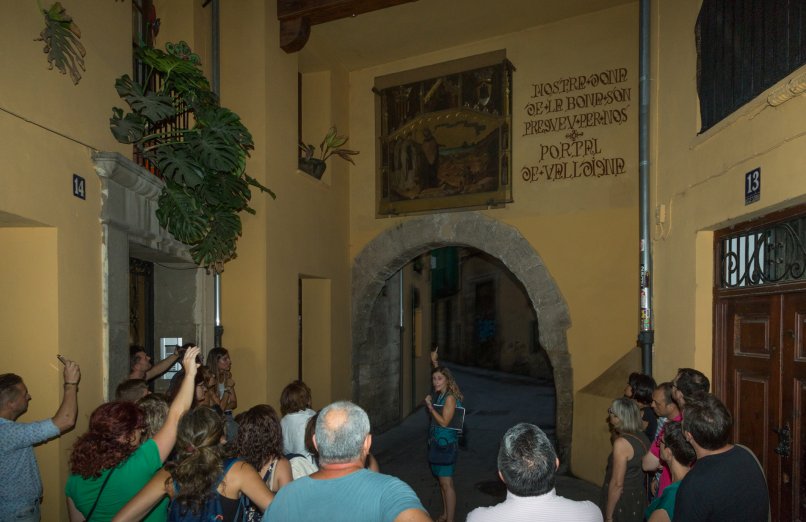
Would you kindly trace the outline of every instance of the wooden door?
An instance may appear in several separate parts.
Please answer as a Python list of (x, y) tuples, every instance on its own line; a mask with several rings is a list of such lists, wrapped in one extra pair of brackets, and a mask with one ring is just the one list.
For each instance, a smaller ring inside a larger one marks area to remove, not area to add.
[(788, 425), (791, 432), (791, 446), (788, 457), (781, 457), (781, 471), (779, 487), (781, 496), (781, 520), (793, 520), (806, 521), (806, 293), (794, 293), (783, 295), (782, 319), (782, 397), (781, 401), (783, 425)]
[[(769, 488), (773, 520), (806, 520), (806, 457), (806, 433), (804, 429), (804, 414), (806, 399), (806, 292), (794, 293), (752, 294), (718, 299), (716, 309), (717, 386), (723, 399), (734, 416), (734, 440), (751, 448), (764, 466)], [(786, 437), (791, 439), (790, 448), (786, 449)], [(788, 426), (788, 434), (781, 430)]]

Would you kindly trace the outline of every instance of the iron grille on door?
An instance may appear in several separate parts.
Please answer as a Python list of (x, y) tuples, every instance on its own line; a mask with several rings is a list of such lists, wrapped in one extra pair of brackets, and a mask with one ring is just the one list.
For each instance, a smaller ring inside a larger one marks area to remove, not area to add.
[(771, 223), (734, 233), (728, 234), (718, 238), (719, 280), (719, 289), (743, 288), (806, 281), (806, 216), (801, 216), (790, 220)]

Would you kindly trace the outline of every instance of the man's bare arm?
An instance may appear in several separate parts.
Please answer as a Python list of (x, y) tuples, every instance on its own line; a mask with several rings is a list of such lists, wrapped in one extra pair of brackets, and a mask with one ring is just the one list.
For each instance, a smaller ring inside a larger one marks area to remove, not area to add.
[(177, 352), (154, 364), (150, 370), (146, 371), (146, 375), (145, 379), (149, 381), (159, 376), (164, 373), (174, 365), (180, 358), (180, 354)]
[(78, 364), (68, 359), (64, 359), (65, 366), (63, 371), (64, 387), (64, 394), (60, 405), (52, 420), (62, 434), (71, 429), (75, 424), (77, 416), (77, 398), (78, 384), (80, 380), (80, 369)]

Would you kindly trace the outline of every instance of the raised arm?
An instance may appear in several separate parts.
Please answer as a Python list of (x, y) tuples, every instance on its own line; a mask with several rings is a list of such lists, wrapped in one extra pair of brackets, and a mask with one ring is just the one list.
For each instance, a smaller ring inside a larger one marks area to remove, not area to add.
[(78, 384), (80, 380), (80, 369), (78, 364), (73, 361), (67, 359), (63, 359), (65, 366), (63, 371), (64, 391), (62, 401), (52, 420), (62, 434), (69, 430), (75, 425), (77, 414), (77, 398)]
[(169, 494), (171, 482), (167, 482), (171, 477), (169, 473), (161, 468), (149, 481), (115, 516), (112, 520), (114, 522), (135, 522), (139, 521), (165, 496)]
[(178, 361), (182, 355), (178, 352), (175, 352), (164, 359), (154, 364), (151, 369), (147, 370), (146, 372), (145, 380), (149, 381), (164, 373), (174, 365)]
[(163, 427), (154, 435), (153, 439), (158, 447), (162, 463), (166, 460), (172, 450), (176, 440), (178, 423), (183, 414), (190, 409), (196, 387), (194, 383), (198, 365), (196, 359), (200, 351), (199, 347), (194, 346), (186, 350), (182, 363), (185, 373), (180, 389), (170, 407)]

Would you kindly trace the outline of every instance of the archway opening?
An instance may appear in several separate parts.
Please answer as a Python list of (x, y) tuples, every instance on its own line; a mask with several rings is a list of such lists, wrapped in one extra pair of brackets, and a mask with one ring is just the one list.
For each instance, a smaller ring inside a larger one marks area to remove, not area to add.
[[(400, 384), (407, 371), (405, 357), (401, 356), (402, 339), (397, 346), (388, 342), (395, 332), (392, 328), (385, 333), (377, 328), (381, 315), (394, 316), (394, 307), (387, 305), (382, 315), (379, 311), (378, 299), (400, 302), (402, 316), (405, 312), (405, 293), (415, 293), (415, 288), (405, 283), (405, 272), (426, 254), (443, 247), (462, 247), (469, 252), (478, 251), (488, 264), (493, 259), (507, 270), (523, 290), (537, 324), (536, 342), (551, 363), (556, 392), (556, 437), (562, 467), (568, 466), (571, 443), (572, 397), (571, 371), (565, 332), (570, 325), (567, 306), (550, 274), (532, 245), (513, 227), (490, 218), (479, 212), (464, 212), (414, 218), (385, 231), (368, 244), (356, 257), (353, 267), (353, 399), (370, 411), (374, 427), (381, 427), (406, 415), (404, 389)], [(413, 363), (426, 366), (415, 368), (411, 397), (421, 397), (428, 388), (428, 362), (422, 344), (412, 345)], [(420, 328), (431, 328), (431, 319), (420, 317)], [(378, 418), (377, 411), (386, 412), (386, 418)], [(417, 288), (421, 298), (424, 289)]]

